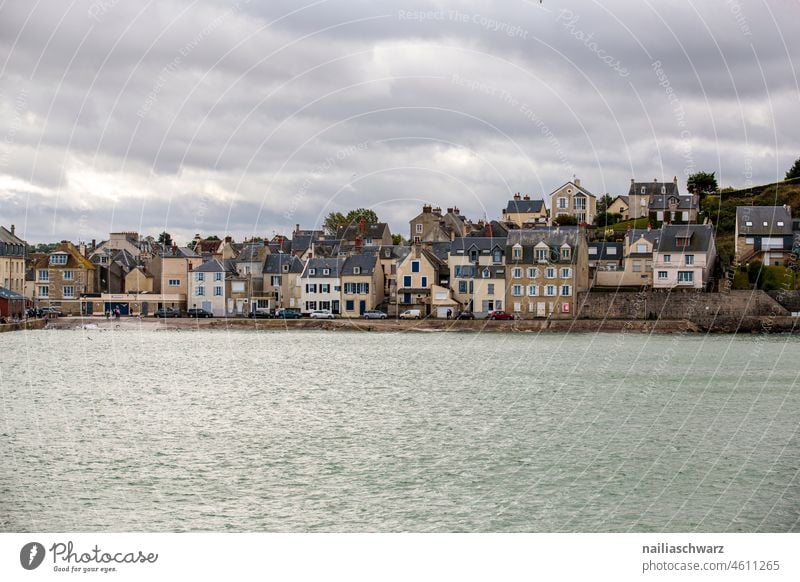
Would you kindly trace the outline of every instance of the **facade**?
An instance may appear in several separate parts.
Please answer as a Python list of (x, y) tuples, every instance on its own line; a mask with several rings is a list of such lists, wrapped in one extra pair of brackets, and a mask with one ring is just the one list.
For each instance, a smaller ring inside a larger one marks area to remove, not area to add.
[(124, 288), (127, 293), (137, 294), (144, 293), (153, 293), (154, 281), (153, 275), (149, 273), (141, 266), (134, 267), (127, 275), (126, 274)]
[[(241, 300), (246, 299), (246, 311), (250, 312), (258, 308), (269, 308), (271, 293), (265, 293), (263, 269), (267, 255), (271, 252), (267, 244), (261, 241), (244, 243), (235, 260), (235, 267), (238, 277), (231, 280), (231, 292), (237, 308), (241, 305), (245, 307)], [(240, 291), (239, 281), (244, 283), (244, 290)]]
[(412, 244), (452, 241), (454, 238), (464, 236), (471, 230), (471, 224), (465, 217), (460, 214), (458, 207), (448, 208), (446, 214), (442, 214), (441, 208), (427, 204), (422, 207), (422, 212), (410, 221), (410, 240)]
[(784, 265), (789, 263), (792, 255), (794, 236), (793, 232), (791, 212), (789, 206), (738, 206), (736, 212), (735, 239), (735, 260), (737, 264), (743, 265), (751, 261), (759, 260), (765, 265)]
[[(191, 270), (188, 274), (189, 282), (188, 287), (187, 308), (202, 308), (211, 312), (214, 316), (219, 317), (235, 313), (233, 299), (230, 294), (230, 286), (227, 279), (237, 275), (234, 266), (228, 262), (217, 259), (212, 259)], [(229, 306), (229, 297), (232, 301)]]
[(657, 194), (650, 197), (649, 206), (649, 215), (651, 223), (656, 226), (663, 222), (670, 224), (689, 224), (696, 223), (699, 209), (699, 195), (671, 195)]
[(342, 317), (360, 317), (365, 311), (376, 309), (384, 302), (384, 278), (382, 266), (376, 253), (353, 255), (347, 258), (342, 265), (341, 276), (341, 291)]
[(572, 216), (577, 220), (578, 224), (593, 223), (597, 212), (597, 200), (596, 196), (581, 186), (580, 178), (566, 183), (555, 190), (550, 194), (551, 212), (551, 221), (560, 216)]
[(607, 212), (610, 214), (620, 214), (623, 220), (627, 220), (631, 217), (628, 196), (623, 196), (621, 195), (614, 198), (607, 208)]
[(544, 200), (538, 199), (531, 199), (529, 195), (522, 196), (517, 192), (513, 197), (513, 199), (508, 201), (507, 206), (502, 211), (502, 217), (503, 221), (512, 222), (521, 228), (524, 227), (531, 227), (535, 224), (546, 224), (548, 217), (547, 208), (545, 207)]
[(82, 313), (80, 299), (82, 295), (95, 293), (95, 266), (85, 257), (78, 250), (73, 244), (67, 241), (62, 241), (54, 251), (40, 258), (34, 265), (35, 275), (34, 300), (38, 307), (59, 307), (63, 314), (78, 315)]
[(506, 238), (482, 237), (464, 237), (453, 240), (448, 258), (449, 278), (454, 298), (465, 310), (474, 312), (478, 315), (492, 310), (504, 308), (506, 292), (505, 275)]
[(710, 283), (716, 256), (714, 234), (711, 225), (665, 225), (660, 230), (653, 252), (653, 289), (688, 288), (702, 290)]
[(397, 266), (397, 289), (395, 305), (395, 314), (408, 309), (420, 309), (423, 315), (431, 315), (432, 301), (432, 289), (434, 285), (440, 285), (449, 278), (447, 263), (443, 261), (430, 250), (420, 245), (412, 245), (410, 252)]
[(256, 309), (300, 308), (301, 289), (298, 279), (302, 274), (304, 266), (302, 261), (294, 255), (285, 253), (270, 253), (265, 259), (262, 271), (263, 275), (263, 297), (256, 300)]
[(339, 228), (336, 235), (336, 239), (340, 241), (339, 247), (340, 253), (358, 253), (366, 247), (376, 246), (393, 245), (393, 239), (388, 224), (384, 223), (367, 223), (365, 219), (361, 218), (357, 224)]
[(637, 182), (632, 177), (627, 198), (628, 198), (629, 214), (630, 219), (636, 219), (650, 216), (650, 203), (652, 198), (656, 196), (668, 197), (675, 196), (680, 196), (678, 185), (677, 176), (675, 176), (672, 182), (659, 182), (657, 178), (650, 182)]
[(589, 242), (587, 246), (588, 254), (588, 263), (590, 278), (590, 286), (608, 287), (617, 287), (620, 283), (619, 279), (624, 268), (624, 262), (623, 258), (624, 244), (619, 242)]
[(336, 258), (313, 258), (306, 261), (303, 271), (298, 279), (300, 287), (300, 312), (307, 314), (315, 310), (328, 309), (334, 314), (341, 314), (341, 284), (340, 275), (344, 260)]
[(203, 262), (201, 256), (187, 247), (179, 247), (174, 245), (170, 247), (166, 247), (156, 254), (150, 263), (150, 271), (154, 279), (154, 292), (172, 295), (176, 294), (183, 295), (185, 299), (189, 293), (189, 284), (188, 277), (189, 271), (200, 266)]
[(15, 226), (11, 225), (10, 230), (0, 226), (0, 286), (10, 291), (24, 295), (25, 291), (25, 275), (26, 267), (25, 263), (26, 251), (26, 243), (15, 235)]
[(522, 318), (549, 317), (573, 317), (577, 294), (588, 289), (589, 277), (586, 231), (578, 227), (552, 227), (548, 229), (524, 229), (509, 232), (506, 248), (506, 310)]

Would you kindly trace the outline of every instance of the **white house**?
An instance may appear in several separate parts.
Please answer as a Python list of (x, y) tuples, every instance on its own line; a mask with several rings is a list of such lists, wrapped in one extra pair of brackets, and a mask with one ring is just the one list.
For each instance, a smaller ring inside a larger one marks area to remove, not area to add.
[(187, 308), (203, 308), (217, 316), (225, 316), (227, 299), (226, 282), (227, 269), (223, 262), (217, 259), (212, 259), (195, 268), (189, 272), (189, 291), (187, 299)]
[(341, 290), (340, 273), (345, 259), (329, 258), (312, 258), (307, 260), (302, 273), (296, 280), (300, 288), (300, 304), (301, 312), (307, 314), (314, 310), (327, 309), (336, 314), (341, 313)]
[(658, 238), (653, 247), (653, 289), (681, 288), (703, 289), (709, 281), (716, 257), (714, 234), (710, 224), (702, 225), (664, 225), (658, 232)]

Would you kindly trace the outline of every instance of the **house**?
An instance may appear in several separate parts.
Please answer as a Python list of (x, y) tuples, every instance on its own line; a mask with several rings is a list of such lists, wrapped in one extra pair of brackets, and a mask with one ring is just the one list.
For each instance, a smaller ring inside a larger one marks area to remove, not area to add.
[(234, 299), (239, 305), (239, 300), (243, 298), (247, 299), (247, 312), (253, 311), (260, 306), (265, 307), (269, 304), (271, 294), (265, 296), (263, 267), (267, 256), (270, 252), (269, 247), (262, 241), (243, 243), (242, 248), (234, 261), (238, 277), (230, 281), (244, 281), (244, 297), (239, 296), (238, 285), (234, 285), (238, 291), (232, 291)]
[[(624, 255), (622, 272), (613, 273), (608, 271), (604, 274), (598, 273), (597, 286), (650, 287), (653, 283), (653, 262), (654, 250), (660, 237), (660, 229), (631, 229), (626, 232), (623, 250)], [(617, 276), (616, 282), (612, 279)]]
[(664, 225), (658, 232), (658, 237), (653, 249), (653, 289), (672, 289), (676, 288), (705, 289), (710, 283), (716, 257), (715, 238), (711, 224), (701, 225)]
[(384, 277), (384, 296), (390, 307), (396, 305), (397, 283), (397, 265), (411, 252), (411, 247), (400, 245), (381, 246), (378, 250), (378, 254)]
[(311, 257), (313, 244), (318, 241), (325, 240), (325, 233), (321, 230), (300, 229), (300, 225), (298, 223), (293, 232), (290, 244), (291, 253), (300, 258), (301, 262)]
[(384, 276), (380, 260), (376, 252), (349, 256), (344, 262), (341, 269), (341, 299), (343, 307), (342, 312), (343, 317), (360, 317), (365, 311), (377, 309), (384, 301)]
[(225, 236), (223, 240), (218, 237), (203, 239), (197, 233), (192, 242), (192, 249), (206, 261), (211, 259), (226, 260), (235, 258), (240, 248), (233, 242), (232, 236)]
[(82, 314), (80, 295), (95, 293), (95, 265), (80, 253), (78, 249), (71, 242), (62, 241), (54, 251), (41, 257), (35, 264), (35, 278), (34, 299), (38, 307), (52, 306), (60, 308), (64, 314), (77, 315)]
[(139, 264), (135, 256), (125, 249), (116, 249), (106, 246), (91, 253), (88, 258), (95, 266), (95, 288), (96, 292), (117, 294), (126, 292), (125, 281), (128, 273)]
[(588, 289), (589, 275), (586, 233), (582, 228), (565, 226), (546, 229), (525, 229), (510, 231), (506, 243), (506, 310), (522, 318), (545, 317), (574, 317), (577, 294)]
[(256, 309), (300, 308), (301, 290), (298, 280), (303, 271), (304, 264), (298, 257), (287, 253), (271, 253), (266, 256), (262, 270), (264, 288), (262, 297), (256, 300)]
[(306, 261), (303, 271), (297, 281), (300, 286), (300, 309), (302, 313), (309, 313), (316, 310), (328, 309), (335, 314), (341, 314), (341, 286), (340, 275), (344, 260), (337, 258), (311, 258)]
[(135, 266), (125, 277), (124, 287), (127, 293), (136, 294), (151, 293), (152, 295), (154, 288), (154, 279), (153, 275), (146, 271), (143, 266)]
[(765, 265), (787, 265), (792, 256), (794, 236), (791, 212), (789, 206), (737, 206), (736, 213), (735, 236), (735, 261), (742, 266), (750, 261), (759, 260)]
[(189, 284), (188, 277), (189, 271), (201, 265), (203, 261), (201, 256), (193, 250), (187, 247), (180, 247), (173, 245), (160, 249), (150, 262), (150, 271), (153, 276), (154, 287), (153, 292), (159, 294), (181, 295), (186, 299), (189, 292)]
[(598, 286), (618, 286), (618, 274), (623, 271), (623, 258), (624, 244), (620, 242), (612, 242), (592, 241), (587, 244), (589, 274), (591, 287)]
[(393, 245), (392, 236), (388, 224), (384, 223), (368, 223), (362, 216), (358, 223), (344, 227), (339, 228), (336, 235), (336, 239), (340, 241), (339, 246), (339, 252), (344, 253), (360, 252), (365, 247), (372, 246)]
[(447, 262), (438, 257), (429, 249), (415, 243), (408, 254), (397, 266), (397, 289), (394, 307), (394, 312), (398, 313), (408, 309), (420, 309), (423, 315), (430, 315), (432, 308), (432, 289), (434, 285), (443, 285), (445, 281), (449, 280), (449, 272), (447, 266)]
[(650, 197), (648, 209), (650, 221), (654, 226), (658, 226), (663, 222), (670, 224), (685, 224), (696, 223), (699, 209), (699, 195), (655, 194)]
[(629, 200), (628, 196), (619, 195), (614, 198), (605, 211), (610, 214), (620, 214), (622, 221), (630, 219), (630, 213)]
[[(189, 281), (187, 303), (187, 308), (202, 308), (211, 312), (215, 316), (233, 315), (238, 310), (239, 314), (243, 308), (244, 298), (240, 298), (240, 302), (236, 305), (231, 295), (231, 288), (228, 278), (239, 277), (233, 262), (217, 259), (212, 259), (190, 270), (188, 274)], [(244, 292), (241, 288), (238, 292)]]
[(521, 196), (519, 192), (513, 195), (513, 199), (508, 201), (507, 206), (502, 211), (502, 220), (508, 222), (512, 222), (521, 227), (530, 227), (535, 224), (546, 224), (548, 216), (547, 209), (542, 199), (531, 199), (529, 195)]
[(454, 298), (467, 310), (479, 314), (496, 309), (502, 309), (505, 302), (505, 264), (506, 238), (482, 237), (463, 237), (453, 240), (447, 261), (450, 275), (449, 280)]
[(596, 206), (597, 202), (596, 196), (581, 186), (581, 180), (576, 178), (573, 181), (567, 182), (555, 190), (550, 194), (551, 212), (551, 222), (559, 216), (571, 216), (575, 218), (578, 224), (593, 223), (597, 212)]
[(139, 233), (132, 231), (123, 231), (125, 232), (110, 233), (108, 240), (96, 245), (93, 243), (90, 249), (92, 252), (89, 256), (90, 261), (93, 259), (92, 254), (99, 252), (107, 252), (108, 256), (112, 256), (116, 253), (110, 251), (116, 251), (123, 250), (127, 252), (138, 260), (143, 247)]
[(451, 241), (457, 237), (466, 236), (471, 229), (471, 223), (462, 215), (457, 207), (448, 208), (446, 214), (442, 214), (441, 208), (426, 204), (422, 207), (422, 212), (410, 221), (410, 241), (414, 244)]
[(0, 287), (0, 318), (18, 319), (22, 319), (25, 314), (26, 301), (24, 296), (20, 293), (11, 290), (4, 287)]
[(26, 242), (16, 236), (15, 231), (15, 226), (11, 225), (10, 230), (0, 226), (0, 285), (6, 289), (15, 293), (24, 294), (25, 290), (25, 275), (26, 267), (25, 263), (26, 253)]

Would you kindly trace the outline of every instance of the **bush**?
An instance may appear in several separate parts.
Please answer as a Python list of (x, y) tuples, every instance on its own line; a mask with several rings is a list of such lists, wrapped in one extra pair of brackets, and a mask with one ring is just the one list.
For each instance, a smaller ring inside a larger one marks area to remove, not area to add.
[(747, 290), (751, 288), (749, 280), (748, 273), (741, 271), (737, 270), (734, 276), (733, 281), (733, 289), (738, 290)]
[(756, 260), (749, 263), (748, 268), (748, 277), (750, 284), (756, 288), (760, 288), (760, 286), (763, 280), (763, 273), (764, 275), (763, 265), (761, 261)]

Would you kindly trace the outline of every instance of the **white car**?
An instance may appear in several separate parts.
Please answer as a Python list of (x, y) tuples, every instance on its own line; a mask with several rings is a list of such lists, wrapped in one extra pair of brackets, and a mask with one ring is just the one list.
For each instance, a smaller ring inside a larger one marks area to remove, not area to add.
[(315, 310), (310, 313), (310, 318), (315, 319), (334, 319), (334, 314), (330, 310), (325, 309), (321, 310)]

